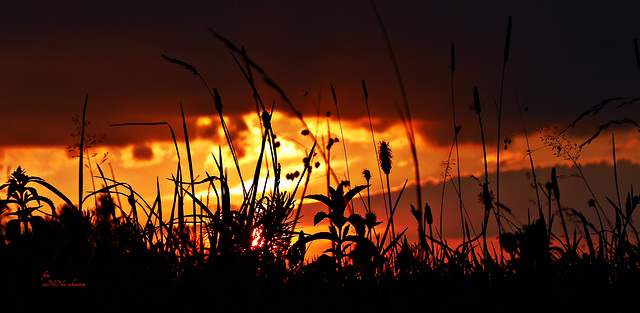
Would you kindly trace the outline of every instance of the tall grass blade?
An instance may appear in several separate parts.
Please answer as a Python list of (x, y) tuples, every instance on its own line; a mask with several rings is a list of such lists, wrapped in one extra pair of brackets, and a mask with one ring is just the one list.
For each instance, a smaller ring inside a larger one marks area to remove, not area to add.
[[(187, 126), (182, 103), (180, 105), (181, 110), (181, 114), (183, 126), (185, 142), (190, 179), (189, 184), (192, 191), (194, 195), (196, 194), (194, 182), (194, 175), (192, 158), (191, 154), (190, 143), (189, 139)], [(196, 212), (196, 205), (195, 201), (192, 201), (193, 223), (194, 231), (198, 230), (197, 229)], [(202, 248), (203, 245), (202, 240), (202, 236), (200, 236), (200, 247)]]
[(456, 155), (457, 167), (456, 165), (457, 173), (458, 191), (459, 205), (461, 224), (462, 238), (463, 242), (465, 240), (464, 221), (461, 180), (460, 162), (458, 135), (462, 127), (457, 125), (455, 109), (454, 74), (456, 69), (455, 48), (454, 43), (452, 43), (451, 46), (450, 56), (451, 60), (451, 98), (453, 118), (453, 123), (455, 135), (455, 141)]
[(407, 135), (411, 149), (412, 157), (414, 165), (416, 188), (418, 206), (422, 205), (420, 173), (413, 129), (412, 120), (409, 107), (408, 100), (403, 81), (395, 55), (388, 35), (382, 19), (376, 6), (374, 0), (369, 0), (374, 11), (377, 20), (381, 29), (394, 69), (401, 93), (405, 111), (408, 131)]
[[(512, 19), (509, 15), (508, 21), (507, 28), (504, 51), (504, 57), (503, 62), (501, 84), (500, 91), (500, 95), (498, 107), (498, 118), (497, 143), (496, 150), (497, 148), (496, 175), (496, 188), (497, 216), (498, 232), (499, 230), (500, 235), (502, 231), (500, 217), (500, 155), (502, 138), (501, 137), (501, 130), (503, 95), (504, 84), (504, 80), (506, 64), (509, 58), (510, 52), (511, 39), (512, 25)], [(500, 249), (501, 255), (501, 261), (505, 261), (502, 254), (503, 248)]]
[[(367, 112), (367, 116), (368, 118), (374, 151), (376, 158), (376, 164), (380, 164), (379, 154), (377, 148), (371, 117), (368, 101), (369, 94), (368, 93), (365, 80), (363, 78), (362, 83), (363, 91), (365, 100), (365, 104)], [(390, 207), (388, 209), (386, 196), (384, 192), (384, 185), (380, 166), (377, 166), (378, 172), (379, 172), (379, 176), (383, 198), (383, 202), (385, 207), (385, 212), (388, 214)], [(420, 204), (419, 205), (420, 208)]]
[(351, 181), (349, 169), (348, 159), (346, 145), (342, 126), (341, 121), (338, 105), (338, 102), (335, 90), (333, 84), (330, 85), (335, 106), (339, 124), (343, 149), (347, 174), (347, 181)]
[(79, 150), (79, 186), (78, 193), (79, 191), (78, 198), (79, 196), (78, 211), (82, 211), (83, 185), (83, 167), (84, 167), (83, 163), (84, 155), (83, 157), (84, 151), (84, 137), (85, 131), (86, 115), (86, 111), (88, 100), (88, 95), (86, 95), (85, 102), (83, 108), (82, 118), (80, 143)]

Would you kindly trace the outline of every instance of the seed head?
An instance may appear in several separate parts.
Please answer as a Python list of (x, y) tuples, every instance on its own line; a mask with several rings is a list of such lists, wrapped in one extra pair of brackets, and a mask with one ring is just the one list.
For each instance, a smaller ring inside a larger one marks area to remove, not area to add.
[(371, 178), (371, 174), (369, 170), (367, 169), (365, 169), (362, 174), (363, 174), (364, 177), (367, 182), (368, 184)]
[(505, 41), (504, 56), (504, 63), (508, 62), (510, 50), (510, 45), (512, 26), (512, 20), (511, 16), (509, 16), (508, 21), (506, 37)]
[(214, 89), (214, 100), (216, 109), (219, 114), (222, 114), (222, 105), (221, 98), (217, 89)]
[(334, 144), (335, 143), (335, 139), (334, 138), (330, 138), (326, 148), (328, 149), (326, 150), (330, 150)]
[[(271, 116), (267, 111), (263, 111), (261, 116), (265, 129), (267, 130), (271, 129)], [(275, 135), (274, 138), (275, 140)]]
[(482, 108), (480, 104), (479, 94), (478, 91), (477, 87), (474, 87), (474, 108), (475, 112), (479, 115), (481, 112)]
[(337, 104), (337, 98), (334, 87), (332, 84), (330, 85), (333, 98), (334, 102), (334, 104), (338, 105)]
[[(368, 100), (368, 93), (365, 81), (363, 78), (362, 83), (362, 84), (364, 95), (365, 100)], [(640, 62), (639, 65), (640, 67)]]
[(545, 185), (546, 190), (550, 197), (553, 188), (553, 184), (551, 182), (547, 181)]
[(483, 186), (483, 191), (481, 195), (481, 199), (484, 205), (485, 209), (485, 211), (490, 211), (492, 207), (493, 197), (493, 193), (492, 191), (490, 192), (486, 183), (484, 183)]
[(428, 203), (425, 203), (425, 219), (427, 223), (427, 224), (431, 225), (433, 224), (433, 220), (432, 211)]
[(380, 166), (383, 172), (387, 175), (389, 174), (392, 166), (392, 153), (388, 143), (384, 140), (379, 143), (379, 154)]
[(198, 71), (196, 69), (194, 66), (186, 62), (173, 58), (171, 58), (165, 55), (161, 55), (163, 56), (161, 57), (170, 62), (181, 66), (190, 71), (195, 75), (199, 75)]

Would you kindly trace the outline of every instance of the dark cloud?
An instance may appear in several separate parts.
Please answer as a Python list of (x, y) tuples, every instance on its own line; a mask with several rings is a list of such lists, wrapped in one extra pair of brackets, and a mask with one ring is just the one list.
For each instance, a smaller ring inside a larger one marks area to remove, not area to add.
[(212, 125), (204, 125), (198, 126), (198, 137), (200, 138), (207, 139), (218, 138), (217, 129), (216, 125), (210, 124)]
[(138, 160), (139, 161), (148, 161), (152, 159), (153, 159), (154, 155), (153, 151), (151, 147), (147, 145), (135, 145), (133, 149), (133, 153), (134, 159)]
[[(225, 114), (240, 114), (256, 110), (252, 92), (223, 43), (205, 30), (211, 27), (246, 49), (249, 54), (287, 94), (298, 112), (311, 115), (333, 109), (329, 85), (334, 84), (343, 119), (366, 117), (361, 80), (367, 81), (371, 114), (375, 117), (398, 119), (396, 105), (403, 106), (401, 94), (383, 37), (369, 3), (336, 1), (294, 3), (290, 1), (207, 3), (196, 1), (160, 1), (150, 5), (143, 2), (118, 1), (106, 3), (56, 4), (39, 2), (0, 4), (1, 42), (5, 43), (0, 53), (0, 99), (3, 104), (0, 145), (68, 145), (69, 118), (80, 113), (85, 95), (89, 95), (89, 114), (96, 125), (138, 121), (168, 121), (175, 127), (180, 124), (179, 104), (183, 103), (188, 116), (215, 114), (209, 93), (198, 76), (161, 58), (162, 53), (195, 65), (211, 89), (218, 88), (223, 99)], [(566, 125), (588, 107), (608, 97), (634, 95), (638, 81), (632, 39), (639, 37), (640, 21), (634, 15), (640, 8), (640, 3), (584, 3), (579, 6), (551, 1), (525, 3), (504, 1), (490, 5), (471, 1), (458, 2), (442, 1), (386, 2), (378, 1), (378, 5), (394, 50), (406, 90), (412, 117), (435, 125), (420, 129), (436, 142), (448, 146), (452, 125), (450, 73), (450, 44), (456, 44), (455, 102), (458, 124), (463, 126), (461, 140), (476, 141), (477, 116), (465, 109), (471, 104), (473, 87), (478, 86), (484, 106), (488, 137), (495, 136), (496, 120), (495, 102), (499, 100), (503, 48), (507, 17), (514, 16), (510, 58), (506, 69), (503, 99), (503, 128), (505, 133), (521, 128), (516, 104), (531, 108), (525, 117), (532, 129), (546, 123)], [(257, 71), (252, 72), (265, 105), (293, 114), (277, 92), (267, 85)], [(122, 131), (105, 130), (108, 139), (116, 144), (137, 143), (166, 136), (143, 131), (122, 135)], [(608, 109), (610, 115), (584, 121), (586, 126), (574, 131), (586, 135), (608, 118), (638, 115), (640, 107), (635, 106), (622, 110)], [(306, 90), (309, 97), (297, 96)]]
[(247, 135), (248, 126), (243, 119), (239, 118), (240, 117), (230, 120), (226, 120), (227, 125), (229, 130), (229, 135), (233, 141), (236, 152), (239, 159), (245, 156), (247, 151), (248, 145), (244, 143), (249, 139)]

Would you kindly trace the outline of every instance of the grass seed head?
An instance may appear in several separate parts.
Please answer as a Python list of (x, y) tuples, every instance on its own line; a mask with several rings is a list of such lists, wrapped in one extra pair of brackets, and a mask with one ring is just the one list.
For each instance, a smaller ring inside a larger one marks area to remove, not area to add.
[(263, 111), (261, 116), (265, 129), (269, 130), (270, 128), (271, 130), (271, 116), (267, 111)]
[(363, 174), (364, 177), (368, 184), (369, 184), (371, 177), (371, 172), (367, 169), (365, 169), (362, 174)]
[[(365, 100), (368, 100), (368, 93), (365, 81), (363, 78), (362, 83), (362, 84), (364, 95)], [(636, 47), (636, 52), (637, 50), (637, 49)], [(639, 65), (640, 67), (640, 62)], [(637, 47), (637, 45), (635, 46)]]
[(389, 174), (392, 167), (392, 152), (387, 142), (383, 140), (383, 141), (380, 142), (379, 147), (379, 155), (380, 165), (383, 172), (387, 175)]
[(186, 62), (173, 58), (167, 57), (166, 55), (162, 55), (162, 58), (172, 63), (177, 64), (192, 72), (195, 75), (199, 75), (199, 74), (195, 67), (192, 65)]
[(333, 98), (334, 102), (334, 104), (338, 105), (337, 104), (337, 98), (334, 87), (332, 84), (330, 85)]
[(508, 21), (506, 37), (505, 41), (504, 56), (504, 63), (508, 62), (510, 51), (510, 46), (512, 27), (512, 20), (511, 16), (509, 16)]
[(477, 115), (478, 113), (478, 116), (481, 112), (482, 108), (480, 102), (479, 95), (477, 87), (474, 87), (474, 109)]
[(431, 225), (433, 224), (433, 220), (432, 211), (428, 203), (425, 203), (425, 219), (428, 224)]
[(547, 189), (547, 193), (550, 197), (551, 195), (551, 193), (553, 188), (553, 184), (550, 182), (546, 182), (545, 187), (546, 191)]
[(214, 100), (216, 109), (219, 114), (223, 113), (222, 112), (222, 107), (223, 109), (221, 98), (217, 89), (214, 89)]
[(327, 150), (331, 150), (331, 149), (335, 142), (335, 139), (334, 138), (330, 138), (326, 148)]

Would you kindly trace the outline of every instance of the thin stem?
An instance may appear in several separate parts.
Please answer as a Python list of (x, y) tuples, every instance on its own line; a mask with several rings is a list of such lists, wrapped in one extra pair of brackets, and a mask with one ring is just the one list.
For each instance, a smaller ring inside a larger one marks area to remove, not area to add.
[(408, 123), (408, 134), (414, 166), (416, 185), (417, 197), (418, 205), (421, 206), (422, 204), (421, 185), (420, 180), (420, 174), (414, 136), (411, 116), (409, 108), (407, 96), (402, 78), (396, 58), (388, 35), (381, 17), (373, 0), (369, 0), (372, 6), (378, 22), (383, 34), (387, 48), (389, 52), (401, 93), (407, 117), (406, 119)]
[(529, 143), (527, 130), (521, 110), (520, 106), (519, 101), (515, 101), (517, 102), (519, 116), (521, 121), (525, 137), (527, 148), (527, 154), (529, 158), (533, 180), (534, 180), (534, 186), (536, 193), (537, 204), (539, 212), (539, 219), (542, 219), (544, 222), (544, 217), (538, 189), (538, 183), (535, 169), (534, 164), (532, 157), (532, 151)]
[(79, 196), (78, 209), (80, 211), (82, 211), (83, 187), (83, 159), (84, 143), (85, 125), (86, 111), (88, 99), (88, 94), (85, 99), (82, 116), (81, 133), (80, 143), (79, 150), (79, 191), (78, 198)]
[(366, 106), (368, 119), (370, 127), (370, 132), (372, 137), (372, 141), (374, 149), (374, 152), (378, 166), (377, 167), (379, 174), (383, 198), (383, 202), (385, 206), (385, 212), (387, 216), (387, 220), (389, 218), (389, 214), (390, 208), (387, 207), (387, 203), (386, 196), (384, 192), (384, 186), (381, 169), (379, 165), (380, 163), (374, 132), (372, 125), (371, 116), (369, 107), (368, 102), (368, 94), (365, 81), (362, 80), (363, 89), (365, 98), (365, 104)]

